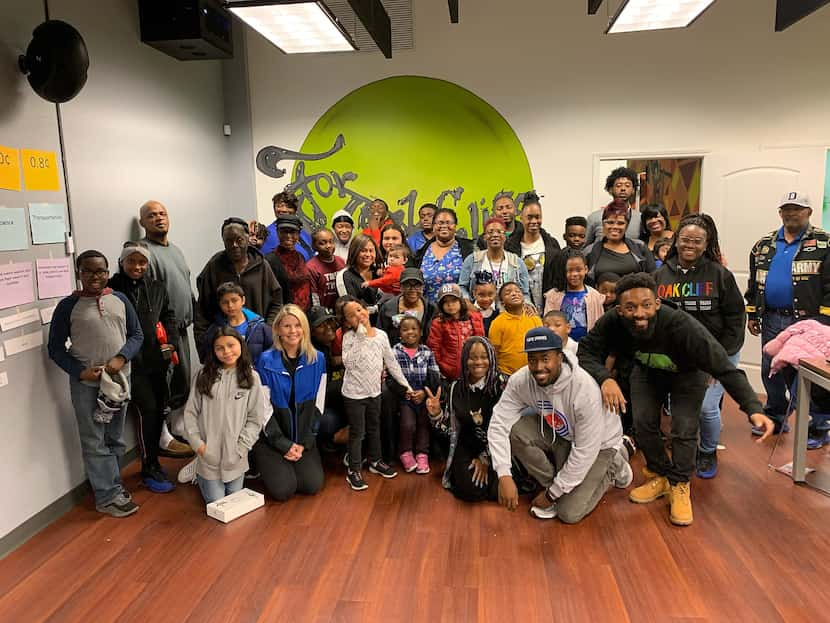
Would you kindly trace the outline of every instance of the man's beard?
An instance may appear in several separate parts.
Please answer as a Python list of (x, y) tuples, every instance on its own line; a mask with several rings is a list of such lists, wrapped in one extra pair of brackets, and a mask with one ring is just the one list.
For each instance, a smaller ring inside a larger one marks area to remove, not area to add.
[(623, 324), (628, 332), (637, 339), (646, 340), (651, 339), (654, 335), (656, 327), (656, 315), (648, 320), (648, 326), (644, 329), (635, 328), (634, 320), (623, 318)]

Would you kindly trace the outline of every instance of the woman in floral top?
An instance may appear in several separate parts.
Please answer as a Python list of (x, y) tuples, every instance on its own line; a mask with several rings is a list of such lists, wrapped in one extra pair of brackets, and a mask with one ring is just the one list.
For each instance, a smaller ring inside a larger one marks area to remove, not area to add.
[(464, 259), (474, 250), (474, 242), (470, 240), (456, 237), (457, 217), (453, 210), (446, 208), (441, 208), (436, 211), (433, 223), (433, 229), (435, 237), (433, 243), (423, 247), (411, 261), (412, 265), (421, 269), (424, 279), (424, 293), (426, 298), (433, 303), (437, 301), (438, 291), (443, 284), (450, 283), (458, 283)]

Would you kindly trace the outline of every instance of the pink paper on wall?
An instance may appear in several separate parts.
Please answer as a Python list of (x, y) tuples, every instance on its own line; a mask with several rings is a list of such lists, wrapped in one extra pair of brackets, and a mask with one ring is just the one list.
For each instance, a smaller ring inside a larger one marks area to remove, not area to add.
[(59, 259), (36, 259), (37, 267), (38, 295), (38, 299), (47, 299), (68, 296), (72, 291), (72, 277), (71, 266), (68, 258), (63, 258)]
[(0, 309), (21, 305), (34, 302), (33, 268), (31, 262), (0, 264)]

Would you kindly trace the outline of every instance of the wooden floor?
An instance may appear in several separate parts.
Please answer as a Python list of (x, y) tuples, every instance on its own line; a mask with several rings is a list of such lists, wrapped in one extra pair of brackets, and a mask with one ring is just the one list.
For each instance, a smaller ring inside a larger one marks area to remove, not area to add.
[[(348, 490), (342, 469), (331, 456), (326, 487), (318, 496), (273, 503), (226, 526), (206, 517), (198, 489), (186, 485), (167, 495), (154, 495), (139, 487), (135, 464), (126, 470), (126, 480), (142, 510), (133, 517), (119, 520), (100, 516), (87, 501), (0, 562), (0, 621), (12, 623), (40, 621), (195, 621), (391, 621), (551, 621), (712, 622), (830, 621), (826, 586), (830, 580), (830, 499), (766, 468), (771, 446), (758, 446), (751, 441), (745, 419), (729, 404), (718, 478), (692, 482), (695, 523), (686, 529), (671, 526), (663, 500), (644, 507), (628, 503), (625, 491), (612, 489), (594, 513), (576, 526), (534, 520), (527, 514), (528, 500), (512, 515), (493, 503), (471, 506), (457, 501), (441, 488), (437, 465), (429, 476), (403, 474), (390, 482), (368, 474), (369, 490), (358, 493)], [(792, 434), (784, 436), (773, 461), (776, 465), (790, 461)], [(810, 462), (830, 472), (827, 448), (810, 454)], [(635, 468), (635, 484), (640, 482), (638, 457)], [(169, 461), (173, 470), (183, 462)]]

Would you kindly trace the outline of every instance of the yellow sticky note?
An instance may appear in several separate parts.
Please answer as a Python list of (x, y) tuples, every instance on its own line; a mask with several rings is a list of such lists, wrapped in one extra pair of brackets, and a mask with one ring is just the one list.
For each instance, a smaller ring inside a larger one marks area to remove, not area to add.
[(60, 190), (58, 174), (58, 169), (55, 152), (23, 149), (21, 151), (23, 166), (24, 179), (26, 190), (33, 191), (37, 190), (56, 191)]
[(19, 150), (16, 148), (0, 146), (0, 189), (21, 191)]

